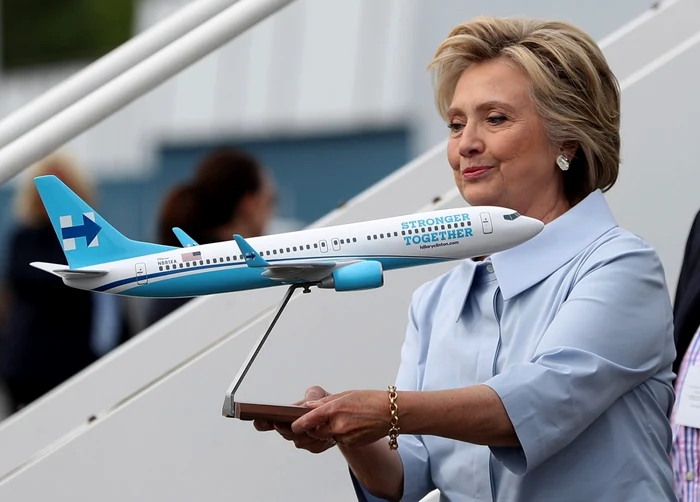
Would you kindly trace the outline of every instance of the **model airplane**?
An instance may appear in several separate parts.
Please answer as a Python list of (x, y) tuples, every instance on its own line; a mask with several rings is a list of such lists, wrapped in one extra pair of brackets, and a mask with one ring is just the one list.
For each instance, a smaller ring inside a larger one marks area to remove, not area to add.
[(122, 295), (148, 297), (190, 297), (282, 285), (312, 285), (344, 292), (382, 287), (384, 271), (491, 254), (521, 244), (539, 233), (544, 227), (543, 223), (505, 208), (487, 206), (450, 209), (245, 239), (236, 234), (231, 241), (200, 245), (178, 228), (173, 229), (183, 248), (129, 240), (114, 228), (55, 176), (42, 176), (35, 179), (35, 183), (64, 252), (68, 265), (34, 262), (32, 266), (61, 277), (66, 285), (75, 288)]

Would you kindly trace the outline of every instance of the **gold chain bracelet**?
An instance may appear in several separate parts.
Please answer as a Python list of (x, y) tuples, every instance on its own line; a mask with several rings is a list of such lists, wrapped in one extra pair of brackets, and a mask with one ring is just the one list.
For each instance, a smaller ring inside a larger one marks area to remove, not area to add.
[(396, 388), (393, 384), (388, 387), (389, 391), (390, 409), (391, 417), (390, 419), (391, 427), (389, 431), (389, 446), (390, 450), (394, 450), (398, 449), (398, 444), (397, 439), (400, 430), (398, 426), (398, 407), (397, 403), (398, 395), (396, 391)]

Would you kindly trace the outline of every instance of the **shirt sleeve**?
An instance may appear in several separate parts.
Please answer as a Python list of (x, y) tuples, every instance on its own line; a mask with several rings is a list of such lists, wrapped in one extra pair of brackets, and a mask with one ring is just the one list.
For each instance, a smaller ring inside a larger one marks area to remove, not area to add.
[[(419, 330), (418, 307), (424, 286), (414, 293), (409, 313), (409, 320), (406, 336), (401, 351), (401, 362), (396, 381), (397, 390), (419, 390), (422, 380), (423, 371), (427, 354), (428, 334)], [(435, 489), (431, 476), (428, 454), (420, 436), (406, 435), (399, 435), (398, 440), (399, 446), (398, 450), (403, 466), (403, 474), (404, 482), (402, 502), (418, 502)], [(353, 483), (360, 502), (377, 502), (382, 500), (371, 495), (353, 476)]]
[(530, 471), (571, 442), (620, 397), (666, 367), (669, 373), (675, 354), (673, 343), (673, 321), (670, 300), (661, 263), (653, 249), (638, 239), (632, 247), (627, 239), (622, 245), (610, 242), (594, 251), (578, 274), (580, 278), (573, 287), (541, 339), (530, 362), (511, 366), (486, 382), (500, 397), (521, 443), (521, 447), (491, 447), (493, 454), (506, 468), (516, 474), (522, 475)]

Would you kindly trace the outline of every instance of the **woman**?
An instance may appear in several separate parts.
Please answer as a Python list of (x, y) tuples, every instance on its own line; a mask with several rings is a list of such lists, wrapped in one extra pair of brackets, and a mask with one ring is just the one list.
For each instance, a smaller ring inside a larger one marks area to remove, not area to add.
[[(159, 243), (175, 246), (181, 245), (172, 230), (175, 226), (179, 227), (200, 244), (231, 240), (235, 232), (247, 238), (263, 235), (274, 211), (275, 203), (273, 183), (258, 161), (245, 152), (230, 148), (217, 150), (207, 155), (198, 167), (193, 180), (176, 187), (167, 195), (160, 212), (157, 228)], [(154, 300), (148, 315), (148, 325), (152, 324), (190, 300), (189, 298)]]
[[(66, 287), (61, 279), (32, 267), (30, 263), (34, 261), (65, 263), (65, 257), (33, 180), (37, 175), (56, 175), (86, 201), (94, 205), (93, 187), (69, 157), (56, 154), (37, 165), (19, 187), (16, 199), (16, 212), (19, 222), (9, 238), (6, 277), (9, 296), (7, 336), (0, 359), (0, 373), (5, 382), (11, 398), (11, 412), (16, 411), (32, 402), (91, 364), (107, 351), (128, 338), (129, 332), (124, 310), (115, 297)], [(66, 316), (67, 311), (79, 314)]]
[(671, 305), (660, 260), (644, 241), (617, 226), (602, 194), (616, 182), (619, 159), (619, 87), (600, 50), (590, 37), (569, 24), (531, 20), (479, 18), (455, 28), (438, 49), (435, 59), (437, 105), (449, 128), (448, 160), (463, 196), (470, 204), (505, 206), (546, 223), (545, 229), (531, 241), (481, 260), (469, 260), (414, 292), (395, 391), (367, 390), (329, 394), (317, 387), (306, 392), (305, 405), (313, 409), (290, 425), (255, 422), (259, 430), (275, 428), (298, 447), (320, 453), (337, 443), (353, 474), (361, 498), (417, 501), (437, 487), (447, 501), (674, 501), (669, 452), (671, 437), (667, 416), (674, 400), (671, 367), (674, 357)]

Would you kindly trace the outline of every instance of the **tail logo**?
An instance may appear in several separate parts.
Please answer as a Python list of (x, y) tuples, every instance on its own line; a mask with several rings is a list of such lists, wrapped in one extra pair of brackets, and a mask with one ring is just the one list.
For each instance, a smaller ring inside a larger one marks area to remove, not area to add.
[(73, 225), (73, 219), (71, 215), (63, 216), (60, 217), (60, 224), (62, 235), (63, 247), (65, 251), (76, 250), (77, 246), (76, 240), (84, 236), (87, 247), (99, 247), (98, 234), (102, 229), (95, 221), (95, 216), (93, 212), (82, 213), (82, 225)]

